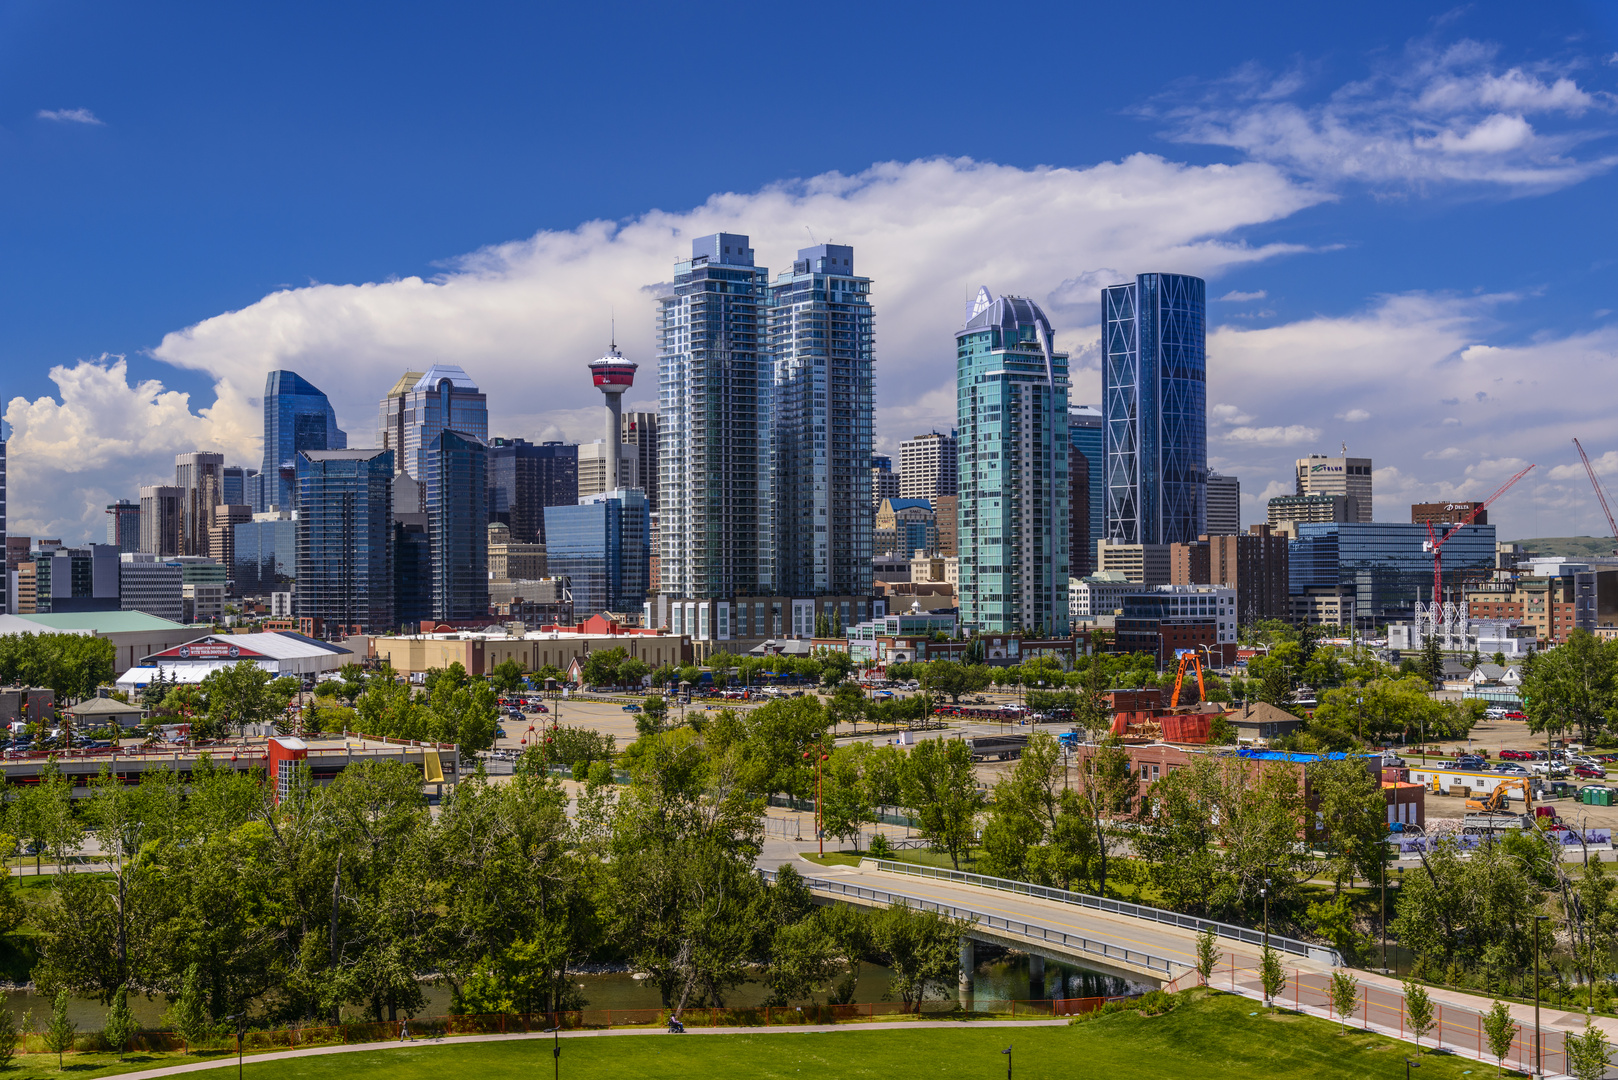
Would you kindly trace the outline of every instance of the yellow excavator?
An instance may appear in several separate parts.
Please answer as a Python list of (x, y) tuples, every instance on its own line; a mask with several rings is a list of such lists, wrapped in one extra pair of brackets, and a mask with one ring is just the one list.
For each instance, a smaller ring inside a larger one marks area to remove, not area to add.
[(1491, 813), (1508, 812), (1507, 792), (1516, 789), (1523, 792), (1527, 810), (1531, 815), (1533, 808), (1532, 793), (1528, 778), (1520, 777), (1500, 782), (1486, 797), (1479, 799), (1467, 798), (1466, 810)]

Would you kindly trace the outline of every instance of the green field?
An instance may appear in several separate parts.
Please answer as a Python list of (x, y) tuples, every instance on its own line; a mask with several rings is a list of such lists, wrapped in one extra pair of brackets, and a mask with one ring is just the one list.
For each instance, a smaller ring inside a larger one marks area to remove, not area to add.
[[(1169, 1015), (1153, 1017), (1121, 1012), (1062, 1027), (973, 1027), (860, 1030), (856, 1027), (828, 1033), (788, 1032), (713, 1036), (656, 1034), (562, 1040), (561, 1075), (571, 1078), (606, 1078), (817, 1077), (866, 1077), (896, 1080), (913, 1077), (999, 1077), (1007, 1063), (1000, 1051), (1010, 1044), (1017, 1078), (1107, 1077), (1111, 1080), (1156, 1080), (1163, 1077), (1212, 1080), (1402, 1077), (1411, 1045), (1353, 1032), (1343, 1036), (1335, 1023), (1281, 1012), (1269, 1013), (1246, 999), (1217, 995), (1187, 1002)], [(413, 1080), (469, 1074), (484, 1080), (551, 1075), (551, 1042), (527, 1040), (449, 1045), (420, 1043), (393, 1049), (254, 1063), (249, 1057), (245, 1073), (251, 1077)], [(1422, 1080), (1492, 1075), (1493, 1065), (1422, 1052)], [(53, 1060), (31, 1055), (5, 1075), (22, 1078), (60, 1076)], [(84, 1077), (106, 1075), (83, 1059), (68, 1056), (68, 1073)]]

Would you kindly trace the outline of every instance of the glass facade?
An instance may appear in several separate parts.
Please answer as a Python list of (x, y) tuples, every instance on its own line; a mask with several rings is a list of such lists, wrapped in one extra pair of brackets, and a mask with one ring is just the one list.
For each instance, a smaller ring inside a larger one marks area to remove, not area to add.
[(659, 409), (660, 586), (663, 594), (696, 600), (727, 599), (741, 595), (771, 595), (774, 590), (769, 356), (764, 338), (769, 271), (754, 265), (754, 253), (745, 235), (719, 233), (694, 239), (691, 260), (676, 263), (673, 282), (660, 287), (658, 298)]
[(601, 612), (632, 613), (643, 609), (649, 581), (649, 509), (645, 494), (636, 488), (601, 494), (575, 506), (545, 507), (548, 569), (552, 575), (570, 578), (574, 618), (581, 621)]
[(233, 558), (232, 573), (236, 594), (245, 597), (263, 597), (275, 592), (290, 592), (296, 579), (297, 561), (297, 522), (290, 519), (240, 523), (233, 526)]
[(395, 597), (396, 619), (400, 626), (409, 630), (419, 627), (421, 622), (432, 618), (432, 570), (431, 549), (427, 527), (421, 524), (395, 522)]
[(298, 505), (295, 613), (298, 617), (318, 619), (326, 630), (357, 626), (370, 633), (395, 630), (393, 543), (393, 452), (384, 450), (300, 451), (296, 467)]
[(484, 445), (488, 438), (487, 398), (461, 367), (454, 365), (432, 365), (403, 397), (401, 415), (403, 466), (415, 479), (424, 481), (430, 469), (429, 459), (435, 438), (444, 431), (452, 431), (473, 437)]
[(264, 396), (264, 459), (249, 499), (257, 512), (293, 508), (293, 482), (298, 452), (307, 450), (322, 451), (347, 449), (347, 436), (337, 425), (334, 412), (325, 394), (294, 372), (279, 370), (268, 373)]
[(536, 445), (522, 439), (496, 438), (489, 442), (489, 521), (508, 525), (513, 543), (545, 543), (544, 507), (575, 505), (578, 501), (578, 444), (550, 441)]
[[(1357, 618), (1381, 621), (1412, 618), (1416, 600), (1431, 600), (1434, 559), (1422, 548), (1428, 533), (1426, 525), (1403, 523), (1309, 523), (1297, 525), (1297, 538), (1289, 543), (1289, 584), (1291, 595), (1301, 595), (1311, 588), (1327, 587), (1353, 591)], [(1495, 564), (1495, 531), (1493, 525), (1470, 525), (1459, 530), (1441, 549), (1444, 587), (1489, 576)]]
[(781, 593), (797, 597), (860, 595), (872, 591), (872, 510), (870, 462), (873, 436), (873, 316), (870, 303), (870, 279), (854, 275), (852, 246), (822, 245), (800, 250), (791, 271), (781, 273), (769, 290), (768, 339), (772, 365), (771, 416), (776, 586)]
[(433, 438), (426, 452), (426, 499), (432, 567), (432, 617), (443, 621), (487, 617), (488, 611), (487, 532), (487, 450), (481, 438), (455, 431), (443, 431)]
[(1104, 487), (1106, 502), (1103, 537), (1118, 545), (1190, 543), (1206, 531), (1206, 488), (1205, 283), (1200, 278), (1169, 274), (1142, 274), (1133, 282), (1102, 290), (1103, 338)]
[(1093, 571), (1096, 557), (1095, 542), (1104, 535), (1106, 506), (1104, 435), (1104, 416), (1095, 406), (1075, 406), (1070, 409), (1068, 418), (1070, 447), (1083, 455), (1088, 467), (1088, 526), (1085, 537), (1085, 549), (1080, 551), (1076, 542), (1070, 543), (1073, 576), (1082, 576)]
[(963, 627), (987, 634), (1026, 630), (1064, 635), (1068, 627), (1068, 355), (1054, 351), (1052, 329), (1042, 310), (1029, 299), (993, 296), (981, 288), (970, 320), (956, 335), (959, 451), (959, 497), (958, 520), (960, 616)]

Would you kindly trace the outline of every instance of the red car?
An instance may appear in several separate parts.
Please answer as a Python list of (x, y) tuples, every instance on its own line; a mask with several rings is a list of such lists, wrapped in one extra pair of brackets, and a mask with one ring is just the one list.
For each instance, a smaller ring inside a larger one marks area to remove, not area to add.
[(1504, 749), (1499, 752), (1499, 757), (1504, 760), (1526, 760), (1531, 759), (1532, 755), (1527, 751), (1511, 749)]
[(1606, 774), (1605, 770), (1591, 766), (1585, 765), (1576, 765), (1573, 770), (1574, 775), (1579, 778), (1600, 779), (1605, 779)]
[(1504, 719), (1511, 720), (1526, 721), (1527, 717), (1520, 711), (1512, 711), (1505, 714)]

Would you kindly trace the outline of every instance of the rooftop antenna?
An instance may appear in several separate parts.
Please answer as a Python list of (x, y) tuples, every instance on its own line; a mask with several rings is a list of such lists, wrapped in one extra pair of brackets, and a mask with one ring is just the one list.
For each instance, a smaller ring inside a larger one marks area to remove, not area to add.
[(610, 343), (612, 351), (616, 353), (615, 330), (615, 306), (610, 306), (610, 324), (611, 328), (610, 335)]
[(1346, 440), (1340, 444), (1341, 446), (1341, 455), (1346, 458), (1347, 454), (1347, 449)]

